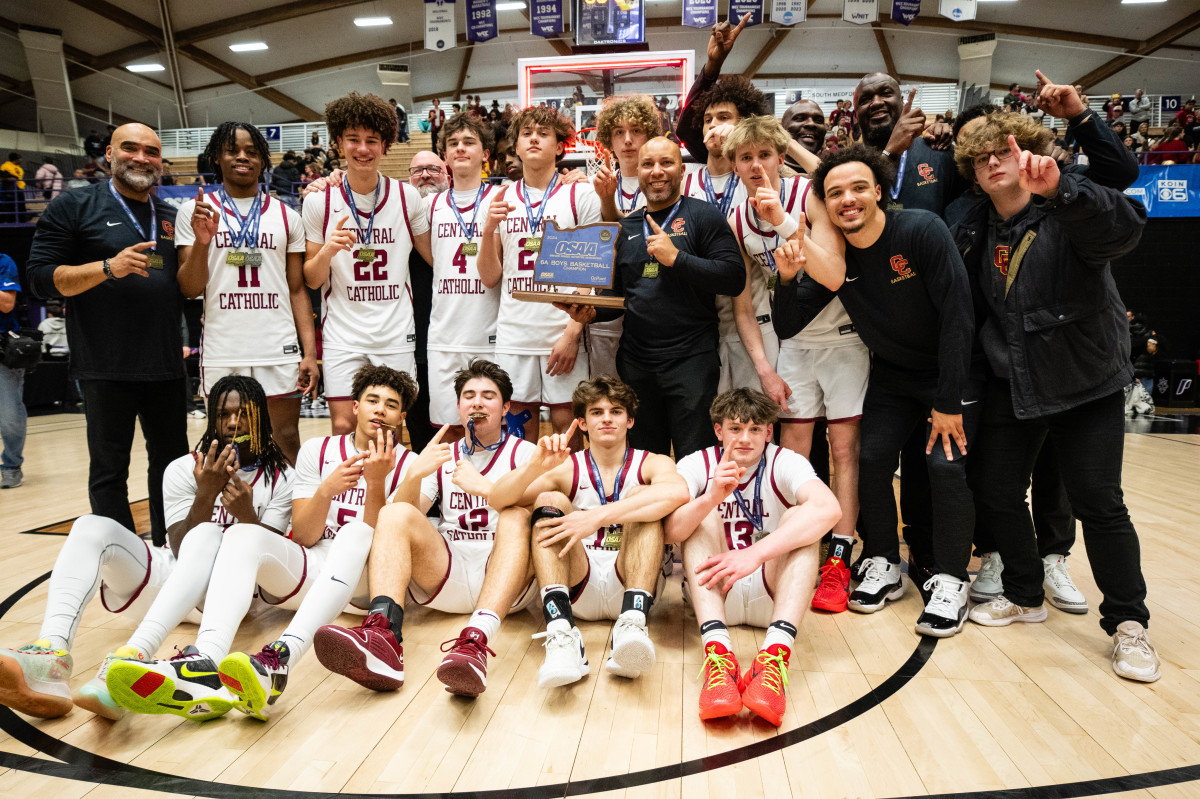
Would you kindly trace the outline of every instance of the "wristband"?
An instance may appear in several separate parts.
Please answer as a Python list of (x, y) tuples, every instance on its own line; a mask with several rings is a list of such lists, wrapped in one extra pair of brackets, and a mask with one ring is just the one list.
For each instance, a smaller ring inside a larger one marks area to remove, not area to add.
[(112, 271), (110, 263), (110, 259), (106, 258), (103, 262), (103, 271), (105, 275), (109, 279), (115, 279), (115, 276)]
[(887, 149), (883, 149), (881, 154), (885, 157), (890, 159), (894, 157)]
[(785, 220), (779, 225), (775, 226), (774, 231), (782, 240), (788, 239), (799, 230), (799, 221), (790, 215), (785, 215)]

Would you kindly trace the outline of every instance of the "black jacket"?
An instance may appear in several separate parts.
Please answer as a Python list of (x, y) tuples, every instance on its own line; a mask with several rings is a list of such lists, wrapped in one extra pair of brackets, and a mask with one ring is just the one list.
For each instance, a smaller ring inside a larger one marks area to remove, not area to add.
[(1132, 381), (1128, 327), (1124, 307), (1111, 273), (1110, 261), (1135, 249), (1147, 220), (1143, 205), (1115, 190), (1099, 186), (1079, 173), (1062, 173), (1057, 197), (1048, 202), (1037, 196), (1015, 221), (1008, 240), (1015, 243), (1003, 263), (1006, 280), (997, 280), (994, 273), (1002, 264), (985, 251), (992, 203), (988, 197), (981, 197), (951, 230), (972, 281), (983, 349), (994, 369), (1004, 363), (1010, 376), (1014, 413), (1018, 419), (1037, 418), (1066, 410), (1115, 392)]

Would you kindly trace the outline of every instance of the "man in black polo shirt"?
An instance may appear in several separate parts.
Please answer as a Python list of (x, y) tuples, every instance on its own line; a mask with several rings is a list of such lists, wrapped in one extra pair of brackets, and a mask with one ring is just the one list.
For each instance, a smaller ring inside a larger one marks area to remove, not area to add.
[[(617, 357), (618, 375), (634, 389), (641, 402), (637, 423), (630, 433), (630, 446), (680, 458), (716, 442), (708, 410), (716, 395), (720, 368), (715, 295), (737, 296), (745, 286), (745, 268), (736, 239), (719, 211), (705, 201), (681, 196), (683, 165), (679, 146), (663, 136), (648, 141), (639, 152), (639, 184), (647, 205), (620, 221), (613, 293), (625, 297), (624, 326)], [(560, 306), (581, 323), (614, 319), (622, 312), (582, 306)]]
[(42, 299), (66, 298), (68, 333), (71, 343), (71, 373), (80, 382), (85, 404), (89, 457), (89, 496), (92, 512), (135, 529), (128, 502), (127, 480), (135, 417), (141, 424), (149, 458), (148, 481), (153, 542), (160, 546), (166, 541), (161, 485), (166, 465), (188, 451), (186, 424), (186, 380), (181, 351), (182, 294), (178, 285), (174, 232), (175, 209), (149, 194), (161, 174), (161, 142), (151, 128), (133, 122), (115, 129), (106, 154), (112, 166), (112, 181), (63, 193), (46, 208), (38, 223), (27, 268), (33, 292)]

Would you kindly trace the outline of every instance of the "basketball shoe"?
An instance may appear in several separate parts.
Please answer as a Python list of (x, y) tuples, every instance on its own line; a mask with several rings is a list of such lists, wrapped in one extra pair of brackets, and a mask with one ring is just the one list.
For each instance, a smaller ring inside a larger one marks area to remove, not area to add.
[(704, 662), (701, 674), (703, 682), (699, 699), (699, 714), (702, 721), (736, 715), (742, 709), (743, 703), (739, 686), (740, 671), (735, 655), (718, 641), (712, 641), (705, 648)]
[(359, 627), (347, 628), (336, 625), (324, 625), (314, 635), (313, 646), (318, 659), (329, 671), (342, 675), (369, 689), (377, 691), (392, 691), (402, 686), (404, 681), (403, 648), (392, 633), (389, 621), (382, 613), (370, 613)]
[(610, 656), (605, 665), (606, 671), (617, 676), (634, 678), (653, 667), (656, 659), (655, 648), (648, 634), (646, 624), (622, 612), (615, 622), (612, 634), (612, 647)]
[(218, 668), (220, 680), (236, 698), (235, 707), (242, 712), (263, 721), (268, 719), (267, 707), (275, 702), (286, 686), (287, 680), (289, 652), (287, 645), (279, 640), (265, 646), (259, 653), (252, 655), (240, 652), (232, 653), (223, 658)]
[(1128, 620), (1119, 624), (1113, 638), (1112, 666), (1116, 674), (1127, 679), (1145, 682), (1153, 682), (1161, 678), (1161, 668), (1159, 655), (1149, 640), (1146, 629), (1138, 621)]
[(1044, 568), (1044, 586), (1047, 599), (1050, 604), (1063, 611), (1076, 614), (1083, 614), (1087, 612), (1088, 606), (1086, 598), (1070, 578), (1066, 556), (1058, 555), (1048, 555), (1043, 558)]
[(105, 656), (95, 676), (81, 687), (73, 696), (74, 705), (115, 722), (126, 715), (126, 710), (113, 701), (106, 684), (106, 676), (111, 664), (117, 660), (126, 659), (143, 662), (144, 658), (135, 647), (124, 646)]
[(837, 557), (829, 557), (819, 571), (820, 581), (811, 601), (812, 608), (835, 613), (844, 612), (847, 608), (850, 587), (851, 571), (842, 559)]
[(67, 714), (72, 706), (69, 681), (73, 667), (73, 659), (67, 651), (54, 649), (48, 640), (40, 639), (14, 650), (9, 649), (0, 654), (0, 703), (28, 715), (44, 718), (54, 718)]
[(874, 556), (866, 560), (862, 571), (863, 577), (859, 585), (851, 594), (848, 601), (848, 608), (859, 612), (870, 613), (880, 610), (889, 600), (897, 600), (903, 596), (905, 587), (900, 565), (891, 563), (886, 557)]
[(790, 656), (790, 649), (782, 644), (775, 644), (767, 649), (760, 651), (752, 663), (749, 671), (742, 675), (740, 686), (742, 693), (741, 701), (745, 707), (777, 727), (781, 725), (786, 706), (786, 699), (784, 691), (788, 683), (788, 663)]
[(915, 626), (916, 633), (934, 637), (951, 637), (961, 630), (966, 620), (968, 608), (968, 583), (945, 573), (939, 573), (930, 578), (924, 585), (924, 589), (930, 593), (930, 597)]
[(112, 700), (121, 707), (139, 714), (171, 714), (195, 721), (204, 721), (224, 715), (233, 707), (233, 697), (221, 684), (215, 663), (192, 646), (187, 646), (170, 659), (146, 661), (116, 659), (110, 663), (106, 672), (106, 686)]
[(475, 627), (465, 627), (457, 638), (444, 642), (441, 648), (446, 654), (436, 673), (438, 678), (446, 687), (449, 692), (460, 696), (476, 697), (486, 689), (487, 655), (495, 657), (496, 653), (488, 647), (486, 633)]
[(1003, 565), (999, 552), (987, 552), (980, 555), (980, 568), (970, 587), (969, 594), (971, 601), (978, 603), (985, 603), (1002, 595), (1004, 590), (1002, 577)]
[(577, 626), (569, 625), (565, 619), (558, 619), (551, 623), (554, 628), (548, 627), (546, 631), (533, 635), (534, 639), (544, 638), (545, 659), (538, 671), (538, 687), (542, 689), (569, 685), (587, 676), (591, 670), (586, 656), (581, 632)]

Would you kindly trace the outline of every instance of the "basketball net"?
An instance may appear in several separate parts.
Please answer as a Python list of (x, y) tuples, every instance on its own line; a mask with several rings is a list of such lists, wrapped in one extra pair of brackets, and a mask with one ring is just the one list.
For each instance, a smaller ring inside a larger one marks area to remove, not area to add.
[(616, 172), (616, 163), (611, 153), (595, 137), (595, 128), (582, 130), (577, 140), (579, 149), (584, 150), (585, 158), (585, 169), (587, 176), (591, 178), (598, 174), (602, 165), (607, 165), (610, 171)]

